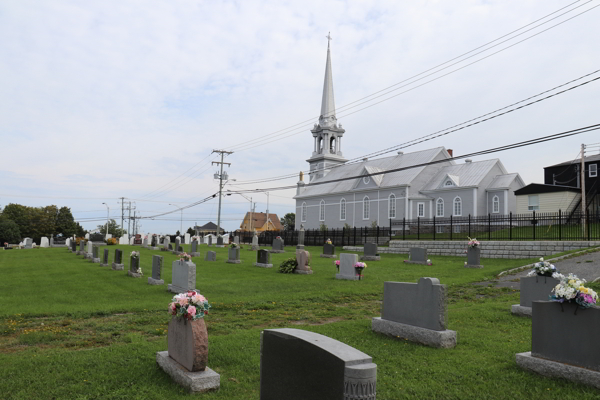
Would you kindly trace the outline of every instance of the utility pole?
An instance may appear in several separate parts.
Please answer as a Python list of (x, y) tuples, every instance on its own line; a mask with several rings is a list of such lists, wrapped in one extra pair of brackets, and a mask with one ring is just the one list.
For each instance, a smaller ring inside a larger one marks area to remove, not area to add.
[(269, 228), (269, 220), (270, 222), (269, 213), (269, 192), (265, 192), (267, 196), (267, 204), (266, 214), (267, 229), (266, 229), (268, 232)]
[(128, 211), (128, 235), (131, 235), (130, 225), (131, 223), (131, 201), (129, 202)]
[(121, 223), (120, 227), (122, 231), (124, 227), (123, 223), (124, 219), (124, 197), (119, 198), (121, 199), (122, 212)]
[[(219, 201), (218, 210), (217, 231), (217, 235), (220, 235), (220, 226), (221, 208), (222, 196), (223, 180), (224, 176), (223, 171), (223, 165), (226, 164), (230, 167), (231, 163), (224, 163), (223, 161), (225, 153), (226, 155), (233, 154), (233, 152), (222, 150), (213, 150), (211, 154), (214, 153), (219, 153), (221, 156), (221, 162), (212, 162), (211, 165), (216, 164), (220, 165), (220, 173), (215, 175), (215, 180), (218, 176), (219, 182)], [(226, 179), (228, 174), (225, 174)]]
[(581, 187), (582, 209), (582, 221), (583, 235), (584, 239), (587, 239), (586, 219), (587, 207), (586, 197), (585, 180), (585, 144), (581, 144), (581, 164), (580, 168), (581, 176)]

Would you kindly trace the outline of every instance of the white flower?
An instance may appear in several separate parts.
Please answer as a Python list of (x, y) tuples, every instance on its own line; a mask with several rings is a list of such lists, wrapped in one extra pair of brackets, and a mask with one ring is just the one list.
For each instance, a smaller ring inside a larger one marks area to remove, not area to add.
[(544, 258), (542, 257), (539, 259), (542, 263), (544, 260)]

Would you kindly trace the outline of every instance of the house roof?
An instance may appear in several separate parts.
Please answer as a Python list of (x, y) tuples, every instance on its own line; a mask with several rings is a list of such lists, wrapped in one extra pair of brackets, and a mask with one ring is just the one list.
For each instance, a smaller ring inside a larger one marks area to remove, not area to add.
[(514, 191), (515, 195), (522, 195), (535, 194), (557, 192), (564, 192), (568, 191), (580, 193), (581, 189), (576, 188), (572, 187), (553, 185), (532, 183)]
[[(253, 222), (252, 224), (253, 228), (257, 228), (261, 227), (265, 225), (267, 221), (267, 214), (260, 212), (253, 212), (252, 215)], [(269, 213), (269, 218), (275, 229), (276, 230), (282, 230), (284, 229), (277, 214)], [(244, 221), (249, 220), (251, 213), (247, 211)], [(243, 225), (243, 221), (240, 226), (241, 228)]]
[(448, 175), (459, 176), (459, 183), (458, 187), (465, 187), (478, 186), (496, 164), (500, 166), (502, 171), (506, 173), (504, 168), (498, 159), (492, 159), (476, 162), (468, 162), (447, 166), (441, 169), (436, 175), (421, 191), (430, 191), (438, 189), (442, 183), (442, 182)]
[[(398, 171), (381, 174), (372, 177), (382, 177), (374, 180), (380, 188), (392, 187), (415, 184), (415, 179), (427, 166), (423, 166), (412, 168), (408, 167), (431, 162), (442, 153), (441, 157), (450, 158), (443, 146), (425, 150), (355, 163), (344, 164), (334, 168), (324, 177), (316, 178), (310, 183), (305, 185), (300, 195), (294, 196), (294, 198), (302, 198), (328, 194), (349, 192), (353, 190), (357, 179), (350, 179), (327, 183), (322, 183), (350, 177), (361, 176), (365, 171), (369, 173), (385, 171), (393, 169), (408, 168)], [(413, 189), (417, 191), (422, 188), (417, 184)], [(454, 162), (448, 159), (449, 164)]]
[[(202, 226), (195, 226), (194, 228), (195, 230), (204, 231), (216, 231), (217, 229), (217, 225), (211, 222), (209, 222)], [(221, 227), (221, 231), (224, 231), (223, 227), (222, 229)]]
[[(570, 160), (572, 161), (568, 161), (557, 164), (552, 165), (544, 168), (548, 168), (560, 166), (568, 166), (572, 164), (577, 164), (581, 161), (580, 160), (574, 161), (576, 160)], [(596, 154), (598, 155), (593, 155), (584, 157), (584, 161), (585, 163), (597, 161), (600, 161), (600, 154)]]
[(519, 173), (510, 173), (512, 174), (497, 175), (494, 179), (486, 189), (488, 190), (499, 189), (505, 189), (509, 188), (513, 181), (518, 178), (520, 179)]

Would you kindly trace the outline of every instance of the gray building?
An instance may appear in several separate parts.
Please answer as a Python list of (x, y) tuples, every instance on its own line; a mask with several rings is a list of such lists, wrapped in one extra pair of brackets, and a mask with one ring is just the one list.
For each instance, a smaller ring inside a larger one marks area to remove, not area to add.
[(496, 159), (474, 162), (470, 159), (457, 164), (452, 158), (452, 151), (441, 147), (409, 153), (400, 152), (390, 157), (350, 162), (344, 158), (341, 149), (341, 139), (345, 132), (335, 115), (330, 49), (328, 44), (323, 95), (319, 121), (311, 131), (314, 140), (312, 155), (307, 161), (309, 165), (309, 183), (305, 182), (301, 172), (296, 195), (296, 228), (302, 225), (307, 229), (317, 229), (323, 224), (328, 228), (383, 226), (387, 226), (391, 220), (426, 218), (441, 218), (503, 214), (516, 211), (516, 198), (514, 192), (525, 185), (518, 173), (508, 173), (500, 161)]

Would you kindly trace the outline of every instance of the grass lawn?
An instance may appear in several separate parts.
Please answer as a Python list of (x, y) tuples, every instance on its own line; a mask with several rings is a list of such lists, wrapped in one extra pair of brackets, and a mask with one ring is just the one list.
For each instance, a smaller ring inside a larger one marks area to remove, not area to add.
[[(404, 264), (405, 255), (383, 254), (381, 262), (370, 262), (361, 281), (334, 280), (335, 269), (332, 260), (318, 257), (321, 248), (311, 247), (313, 275), (279, 274), (277, 266), (285, 259), (294, 255), (294, 249), (289, 247), (286, 254), (272, 254), (273, 269), (253, 267), (256, 255), (245, 247), (240, 252), (243, 264), (226, 264), (227, 248), (217, 249), (217, 262), (205, 262), (197, 257), (197, 287), (213, 306), (207, 320), (209, 336), (209, 366), (222, 375), (220, 391), (197, 396), (213, 399), (259, 399), (259, 334), (265, 328), (292, 327), (314, 331), (344, 342), (372, 356), (378, 367), (377, 399), (596, 399), (600, 394), (597, 390), (561, 380), (553, 380), (522, 371), (515, 364), (515, 353), (531, 350), (531, 319), (511, 316), (510, 306), (519, 302), (518, 293), (510, 289), (475, 286), (471, 283), (486, 280), (502, 271), (535, 261), (486, 259), (484, 270), (464, 269), (462, 257), (432, 257), (433, 266)], [(117, 271), (91, 263), (63, 248), (0, 251), (0, 399), (138, 399), (189, 398), (155, 363), (155, 352), (166, 350), (167, 306), (173, 295), (165, 291), (171, 277), (171, 264), (177, 257), (169, 253), (135, 248), (140, 251), (144, 278), (129, 278), (124, 271)], [(370, 318), (380, 315), (384, 281), (416, 281), (423, 276), (436, 277), (449, 288), (448, 328), (458, 332), (458, 346), (453, 349), (434, 349), (374, 333), (370, 329)], [(147, 285), (153, 253), (165, 256), (163, 271), (164, 286)], [(130, 246), (109, 246), (111, 262), (116, 247), (124, 250), (125, 266), (128, 270)], [(207, 247), (201, 246), (203, 257)]]

